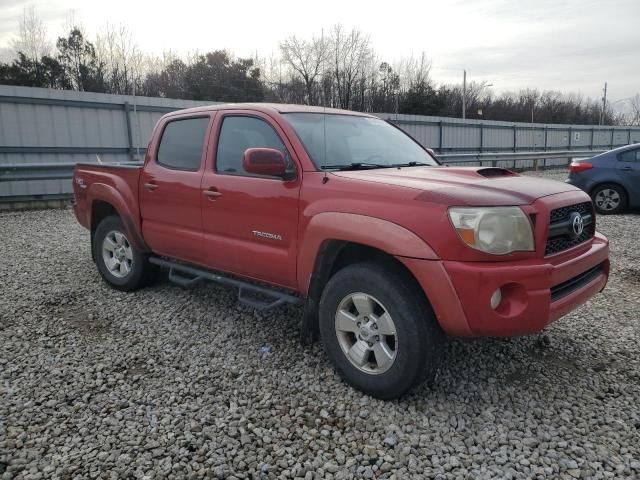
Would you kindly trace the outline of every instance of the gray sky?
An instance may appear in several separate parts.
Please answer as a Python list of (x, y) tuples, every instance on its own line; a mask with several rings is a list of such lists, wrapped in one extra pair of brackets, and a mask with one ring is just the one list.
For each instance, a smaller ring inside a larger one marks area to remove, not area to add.
[(103, 30), (107, 22), (113, 25), (125, 24), (132, 30), (141, 49), (157, 53), (167, 50), (178, 52), (227, 48), (239, 56), (276, 54), (279, 41), (293, 33), (302, 36), (316, 34), (336, 23), (349, 27), (354, 26), (370, 34), (374, 48), (383, 59), (390, 62), (412, 54), (419, 56), (423, 50), (433, 62), (432, 76), (437, 83), (461, 83), (462, 70), (467, 69), (469, 80), (488, 81), (496, 93), (527, 87), (579, 92), (593, 98), (599, 98), (604, 81), (609, 83), (608, 97), (614, 101), (640, 92), (640, 0), (479, 0), (471, 1), (449, 0), (394, 1), (300, 0), (222, 0), (197, 1), (193, 0), (152, 1), (144, 0), (0, 0), (0, 47), (7, 47), (16, 32), (24, 7), (34, 6), (45, 23), (52, 41), (64, 32), (70, 13), (83, 24), (91, 37)]

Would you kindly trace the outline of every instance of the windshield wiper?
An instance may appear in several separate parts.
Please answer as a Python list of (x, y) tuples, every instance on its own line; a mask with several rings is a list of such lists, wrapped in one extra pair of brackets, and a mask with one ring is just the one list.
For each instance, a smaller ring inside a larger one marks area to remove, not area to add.
[(402, 163), (398, 163), (390, 165), (393, 167), (404, 167), (423, 166), (431, 166), (433, 165), (422, 162), (410, 161), (412, 162)]
[(343, 171), (346, 170), (374, 169), (375, 168), (390, 168), (396, 165), (382, 164), (371, 163), (361, 162), (353, 162), (349, 164), (321, 165), (321, 169), (334, 169)]

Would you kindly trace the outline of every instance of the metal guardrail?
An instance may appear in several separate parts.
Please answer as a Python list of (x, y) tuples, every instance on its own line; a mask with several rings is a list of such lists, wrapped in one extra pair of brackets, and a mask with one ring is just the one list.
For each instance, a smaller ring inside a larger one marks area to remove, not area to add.
[[(536, 169), (538, 160), (584, 157), (589, 157), (600, 153), (605, 150), (572, 150), (568, 151), (510, 152), (512, 153), (495, 152), (471, 153), (447, 153), (436, 156), (446, 165), (453, 164), (478, 164), (482, 165), (489, 163), (493, 166), (497, 166), (499, 162), (513, 162), (512, 168), (516, 169), (521, 168), (517, 165), (517, 161), (533, 161)], [(76, 164), (71, 162), (63, 163), (32, 163), (0, 165), (0, 182), (40, 180), (64, 180), (72, 178), (74, 168)], [(106, 163), (101, 165), (141, 165), (141, 162), (128, 162)], [(530, 168), (527, 164), (524, 168)]]
[[(0, 165), (0, 182), (17, 181), (48, 180), (70, 180), (73, 175), (73, 170), (77, 164), (72, 162), (66, 162), (62, 163), (36, 163), (10, 164)], [(123, 165), (142, 165), (142, 162), (105, 162), (100, 165), (120, 166)]]
[[(537, 169), (540, 167), (539, 160), (544, 160), (542, 168), (550, 167), (552, 166), (557, 168), (560, 165), (546, 165), (546, 159), (567, 159), (570, 161), (575, 158), (591, 157), (607, 150), (566, 150), (564, 151), (543, 151), (515, 152), (505, 153), (501, 152), (477, 153), (447, 153), (436, 155), (445, 165), (460, 164), (477, 164), (484, 165), (488, 163), (493, 167), (498, 166), (498, 162), (505, 163), (511, 163), (510, 168), (515, 169), (532, 168)], [(533, 165), (518, 165), (518, 162), (523, 162), (525, 161), (532, 161)]]
[[(606, 150), (640, 141), (636, 136), (640, 131), (639, 127), (607, 126), (588, 126), (567, 124), (559, 125), (515, 123), (511, 124), (472, 120), (452, 122), (442, 118), (436, 119), (423, 118), (425, 119), (395, 118), (388, 114), (381, 114), (381, 118), (385, 118), (398, 126), (436, 127), (438, 141), (433, 143), (433, 149), (437, 144), (437, 150), (442, 153), (462, 151), (469, 148), (456, 145), (449, 145), (445, 140), (447, 129), (470, 129), (477, 132), (478, 145), (470, 148), (477, 148), (480, 153), (502, 151), (517, 152), (530, 151), (537, 148), (546, 150), (580, 148), (592, 150), (602, 149)], [(511, 142), (503, 138), (500, 145), (487, 145), (484, 132), (497, 130), (510, 131)], [(558, 138), (550, 138), (558, 133), (565, 134), (562, 146), (558, 145)], [(582, 134), (588, 135), (589, 143), (576, 143)], [(523, 133), (531, 134), (529, 140), (525, 140), (519, 137)], [(467, 145), (470, 137), (463, 138), (463, 143)], [(456, 135), (454, 142), (460, 141), (461, 137)], [(622, 138), (623, 133), (627, 139)]]

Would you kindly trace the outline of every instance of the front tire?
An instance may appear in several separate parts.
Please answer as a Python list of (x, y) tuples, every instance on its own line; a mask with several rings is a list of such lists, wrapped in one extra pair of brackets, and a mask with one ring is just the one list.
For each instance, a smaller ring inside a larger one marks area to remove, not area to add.
[(100, 274), (105, 281), (113, 288), (124, 291), (130, 291), (138, 289), (148, 283), (152, 275), (152, 267), (144, 253), (136, 249), (130, 242), (120, 218), (116, 216), (108, 216), (100, 222), (93, 236), (93, 255)]
[(396, 266), (366, 262), (352, 265), (341, 270), (329, 280), (321, 298), (319, 310), (320, 332), (324, 348), (335, 368), (344, 380), (355, 388), (374, 397), (386, 400), (398, 398), (423, 381), (434, 379), (441, 359), (445, 338), (422, 291), (405, 271)]
[(604, 184), (596, 187), (592, 193), (592, 199), (597, 213), (606, 215), (609, 214), (618, 214), (623, 212), (627, 206), (627, 193), (621, 186), (614, 184)]

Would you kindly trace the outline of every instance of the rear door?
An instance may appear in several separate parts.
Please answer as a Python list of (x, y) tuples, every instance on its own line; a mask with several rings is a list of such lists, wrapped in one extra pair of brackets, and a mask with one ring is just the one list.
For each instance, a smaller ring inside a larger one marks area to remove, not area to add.
[(156, 254), (196, 263), (200, 257), (202, 242), (201, 195), (201, 185), (206, 153), (206, 146), (211, 120), (209, 114), (195, 116), (192, 114), (170, 117), (159, 126), (158, 141), (151, 142), (152, 149), (149, 153), (140, 180), (139, 193), (143, 234), (146, 242)]
[[(292, 288), (296, 286), (296, 258), (299, 191), (302, 179), (302, 170), (293, 154), (292, 146), (278, 125), (266, 115), (251, 111), (226, 111), (219, 113), (214, 125), (215, 139), (211, 146), (213, 161), (204, 172), (202, 184), (203, 254), (203, 263), (211, 268)], [(247, 148), (266, 147), (280, 149), (289, 163), (287, 179), (252, 175), (243, 170), (242, 157)]]
[(616, 165), (621, 181), (629, 192), (631, 197), (629, 200), (632, 205), (638, 205), (640, 202), (640, 147), (617, 154), (618, 156), (618, 160)]

